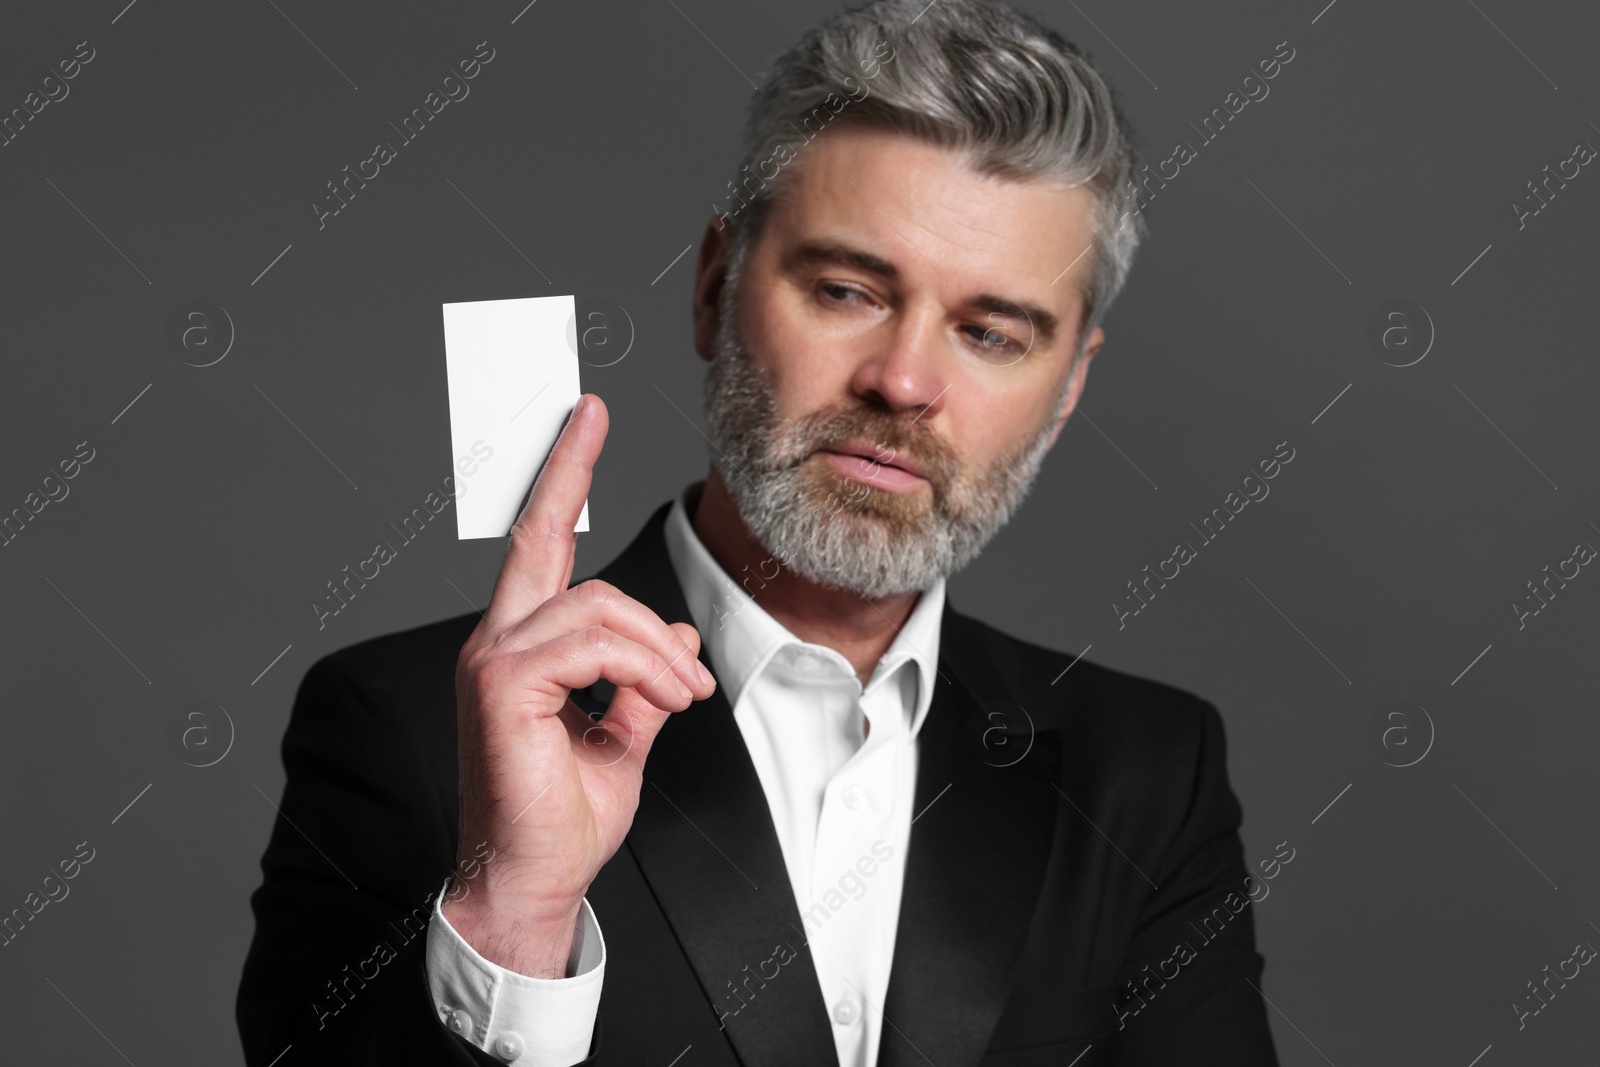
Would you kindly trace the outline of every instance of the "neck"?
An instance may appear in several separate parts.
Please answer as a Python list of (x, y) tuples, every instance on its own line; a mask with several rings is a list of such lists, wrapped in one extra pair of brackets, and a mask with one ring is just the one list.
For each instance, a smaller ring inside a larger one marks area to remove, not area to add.
[(695, 532), (722, 569), (754, 598), (760, 607), (801, 640), (836, 649), (850, 661), (864, 685), (922, 595), (917, 591), (873, 599), (848, 590), (821, 585), (775, 562), (771, 554), (749, 530), (719, 473), (713, 469), (704, 482), (690, 487), (685, 501)]

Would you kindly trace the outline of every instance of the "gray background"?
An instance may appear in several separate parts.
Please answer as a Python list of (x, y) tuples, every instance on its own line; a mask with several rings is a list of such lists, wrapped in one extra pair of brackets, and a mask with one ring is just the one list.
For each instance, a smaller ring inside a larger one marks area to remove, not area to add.
[[(98, 55), (0, 156), (5, 293), (0, 512), (8, 512), (84, 439), (96, 457), (0, 556), (0, 603), (5, 604), (1, 912), (9, 912), (85, 839), (96, 857), (0, 956), (0, 1039), (18, 1061), (242, 1064), (232, 1005), (252, 925), (248, 903), (283, 781), (278, 748), (296, 685), (313, 660), (347, 643), (464, 611), (488, 598), (503, 544), (457, 540), (447, 512), (320, 632), (309, 603), (451, 471), (440, 302), (569, 293), (615, 300), (637, 328), (626, 360), (582, 375), (613, 412), (576, 571), (588, 575), (620, 550), (651, 510), (705, 470), (698, 361), (688, 341), (692, 250), (729, 175), (751, 81), (832, 4), (676, 0), (331, 5), (107, 0), (10, 8), (0, 43), (0, 113), (11, 109), (84, 39)], [(1113, 83), (1152, 163), (1183, 138), (1199, 153), (1145, 210), (1151, 231), (1074, 416), (1020, 515), (949, 589), (954, 604), (1014, 634), (1199, 692), (1223, 710), (1250, 863), (1287, 840), (1297, 853), (1254, 909), (1283, 1064), (1556, 1063), (1593, 1048), (1600, 979), (1584, 973), (1520, 1032), (1511, 1003), (1582, 939), (1600, 943), (1592, 756), (1600, 579), (1587, 569), (1521, 631), (1510, 602), (1582, 540), (1599, 545), (1593, 413), (1600, 174), (1590, 165), (1519, 231), (1509, 202), (1582, 139), (1599, 146), (1594, 9), (1495, 0), (1022, 4), (1083, 46)], [(1296, 459), (1148, 608), (1119, 631), (1111, 603), (1285, 439)], [(320, 233), (310, 203), (483, 40), (496, 58)], [(194, 297), (221, 303), (237, 329), (228, 358), (206, 369), (184, 365), (165, 343), (167, 315)], [(1420, 364), (1392, 368), (1366, 345), (1367, 316), (1395, 297), (1426, 307), (1438, 337)], [(204, 769), (180, 761), (166, 738), (173, 709), (194, 698), (221, 704), (237, 732), (226, 758)], [(1425, 707), (1437, 734), (1426, 758), (1405, 769), (1367, 743), (1368, 718), (1394, 698)], [(1201, 146), (1190, 129), (1285, 39), (1297, 55), (1212, 144)]]

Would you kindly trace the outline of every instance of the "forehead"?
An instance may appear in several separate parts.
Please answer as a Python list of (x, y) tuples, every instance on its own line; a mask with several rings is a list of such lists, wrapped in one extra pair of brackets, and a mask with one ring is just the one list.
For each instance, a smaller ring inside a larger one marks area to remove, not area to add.
[(967, 288), (994, 290), (1054, 309), (1064, 322), (1075, 322), (1093, 256), (1085, 254), (1093, 235), (1093, 198), (1087, 189), (1038, 180), (1017, 181), (980, 175), (957, 152), (903, 135), (870, 128), (834, 128), (799, 148), (765, 229), (775, 245), (830, 238), (868, 249), (897, 265), (903, 277), (938, 287), (942, 295), (958, 300)]

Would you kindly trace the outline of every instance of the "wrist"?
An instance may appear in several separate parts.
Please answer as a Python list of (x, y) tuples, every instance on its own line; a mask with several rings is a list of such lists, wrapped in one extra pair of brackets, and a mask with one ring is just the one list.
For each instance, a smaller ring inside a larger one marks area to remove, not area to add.
[(582, 899), (557, 910), (520, 908), (496, 905), (482, 894), (474, 894), (472, 898), (442, 902), (440, 911), (453, 929), (483, 958), (496, 965), (524, 976), (541, 979), (566, 978)]

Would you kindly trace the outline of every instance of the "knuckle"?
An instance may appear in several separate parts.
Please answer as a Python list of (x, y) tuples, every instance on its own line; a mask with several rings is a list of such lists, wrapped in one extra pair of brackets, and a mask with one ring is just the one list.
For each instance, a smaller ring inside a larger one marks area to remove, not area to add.
[(456, 671), (458, 678), (469, 679), (474, 678), (480, 673), (487, 658), (486, 650), (483, 645), (470, 640), (458, 653), (456, 664)]
[(622, 593), (617, 587), (606, 581), (596, 578), (592, 578), (582, 583), (577, 587), (579, 592), (586, 598), (602, 606), (613, 603), (622, 598)]
[(542, 535), (548, 541), (554, 542), (562, 545), (575, 544), (576, 540), (576, 530), (566, 528), (563, 523), (553, 516), (542, 516), (539, 524)]
[(504, 692), (516, 665), (507, 657), (485, 657), (474, 664), (466, 679), (468, 692), (481, 702), (489, 702), (498, 694)]
[(564, 528), (561, 522), (539, 512), (531, 497), (527, 507), (514, 521), (508, 536), (508, 553), (523, 554), (531, 548), (536, 538), (562, 545), (576, 545), (576, 531)]

